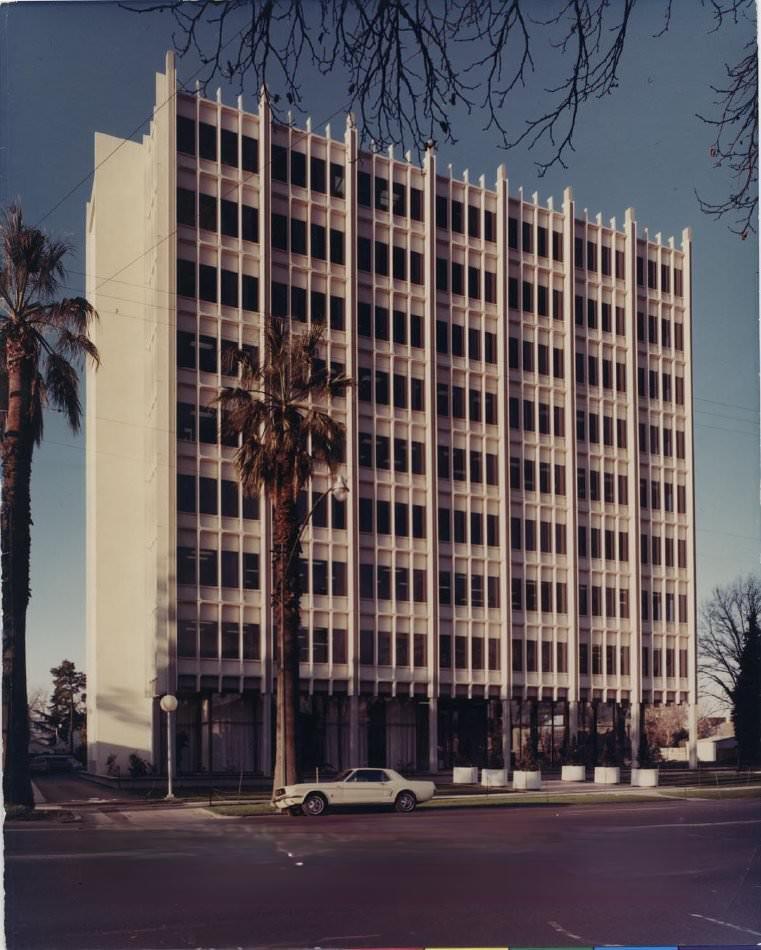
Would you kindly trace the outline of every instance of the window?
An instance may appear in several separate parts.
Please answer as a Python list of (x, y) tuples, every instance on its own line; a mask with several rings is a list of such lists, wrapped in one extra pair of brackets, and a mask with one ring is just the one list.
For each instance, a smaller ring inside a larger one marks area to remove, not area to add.
[(330, 162), (330, 188), (331, 196), (344, 198), (345, 194), (345, 185), (344, 168), (341, 164)]
[(414, 220), (419, 221), (423, 221), (423, 194), (421, 189), (417, 189), (413, 187), (410, 191), (410, 217)]
[(403, 183), (395, 182), (393, 184), (393, 212), (395, 215), (404, 216), (406, 215), (406, 188)]
[(469, 236), (478, 238), (480, 235), (480, 208), (469, 204), (468, 209), (468, 232)]

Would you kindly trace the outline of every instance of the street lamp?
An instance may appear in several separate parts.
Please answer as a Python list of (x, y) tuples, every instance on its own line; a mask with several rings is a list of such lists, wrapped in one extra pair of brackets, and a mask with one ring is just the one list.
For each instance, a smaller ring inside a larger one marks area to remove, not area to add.
[(167, 713), (167, 765), (168, 787), (166, 800), (170, 800), (174, 799), (172, 783), (172, 734), (171, 721), (172, 713), (176, 711), (178, 704), (177, 698), (171, 694), (165, 694), (160, 701), (160, 706), (163, 711)]

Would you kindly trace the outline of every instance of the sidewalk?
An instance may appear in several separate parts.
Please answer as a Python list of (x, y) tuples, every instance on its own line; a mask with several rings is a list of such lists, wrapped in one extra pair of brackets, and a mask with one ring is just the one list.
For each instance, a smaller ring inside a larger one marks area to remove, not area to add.
[[(588, 804), (617, 802), (649, 802), (667, 799), (673, 800), (696, 798), (737, 797), (756, 797), (761, 803), (761, 773), (750, 782), (716, 785), (694, 783), (681, 785), (670, 784), (652, 788), (641, 788), (627, 784), (597, 785), (590, 781), (570, 783), (555, 779), (544, 780), (540, 791), (513, 791), (511, 787), (486, 787), (440, 783), (434, 800), (419, 807), (427, 809), (460, 807), (561, 804)], [(230, 814), (273, 814), (269, 807), (270, 792), (250, 793), (245, 796), (215, 794), (201, 797), (176, 798), (170, 801), (160, 798), (146, 800), (135, 797), (113, 798), (93, 798), (86, 801), (47, 802), (35, 786), (35, 800), (39, 811), (54, 812), (62, 809), (81, 813), (94, 812), (103, 814), (116, 812), (187, 811), (199, 814), (208, 813), (209, 808), (231, 809)]]

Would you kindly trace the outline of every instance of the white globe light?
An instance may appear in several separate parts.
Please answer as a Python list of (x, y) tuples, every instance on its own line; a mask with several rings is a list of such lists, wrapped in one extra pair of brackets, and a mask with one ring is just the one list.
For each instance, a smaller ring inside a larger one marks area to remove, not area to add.
[(342, 476), (338, 476), (335, 480), (333, 488), (333, 494), (336, 500), (340, 503), (344, 502), (348, 496), (349, 490), (346, 479)]
[(176, 711), (178, 707), (178, 700), (173, 694), (165, 694), (160, 701), (160, 706), (163, 711), (168, 713)]

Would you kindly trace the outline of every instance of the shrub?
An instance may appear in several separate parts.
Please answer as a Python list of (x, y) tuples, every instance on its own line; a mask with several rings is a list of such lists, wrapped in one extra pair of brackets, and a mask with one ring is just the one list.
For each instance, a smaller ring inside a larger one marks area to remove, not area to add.
[(117, 755), (112, 753), (106, 758), (106, 770), (108, 775), (113, 776), (119, 776), (121, 772), (121, 768), (117, 763)]
[(132, 778), (137, 778), (147, 776), (152, 770), (152, 765), (135, 753), (129, 755), (129, 773)]
[(538, 771), (540, 767), (537, 756), (531, 747), (527, 746), (518, 755), (516, 759), (516, 770), (521, 771)]

